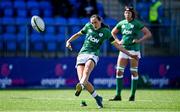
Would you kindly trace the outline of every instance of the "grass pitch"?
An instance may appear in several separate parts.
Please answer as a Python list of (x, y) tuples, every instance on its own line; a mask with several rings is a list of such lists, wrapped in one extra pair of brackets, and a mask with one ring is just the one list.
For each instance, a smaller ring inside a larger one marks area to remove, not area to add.
[[(97, 90), (97, 94), (98, 92), (104, 98), (103, 100), (104, 108), (102, 109), (98, 109), (94, 99), (92, 97), (87, 91), (83, 91), (81, 95), (79, 97), (75, 97), (74, 94), (74, 90), (0, 90), (0, 111), (7, 112), (62, 112), (60, 111), (69, 112), (94, 112), (98, 111), (107, 112), (176, 112), (180, 112), (180, 90), (137, 90), (136, 98), (136, 102), (129, 102), (128, 99), (130, 92), (130, 90), (124, 90), (122, 93), (122, 101), (111, 102), (107, 100), (110, 98), (115, 94), (115, 90)], [(86, 107), (80, 107), (80, 104), (81, 100), (85, 100), (88, 106)]]

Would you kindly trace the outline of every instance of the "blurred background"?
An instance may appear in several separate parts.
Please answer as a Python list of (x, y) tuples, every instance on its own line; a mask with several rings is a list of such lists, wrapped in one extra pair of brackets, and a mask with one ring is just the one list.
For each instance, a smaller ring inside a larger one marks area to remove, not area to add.
[[(151, 31), (154, 37), (142, 44), (141, 52), (143, 57), (140, 61), (139, 69), (139, 73), (141, 76), (139, 80), (139, 88), (180, 88), (180, 0), (0, 0), (0, 88), (72, 88), (78, 81), (75, 68), (74, 69), (77, 54), (81, 47), (85, 36), (83, 36), (72, 43), (73, 47), (72, 53), (65, 48), (65, 41), (71, 36), (78, 31), (89, 21), (89, 17), (93, 14), (98, 14), (103, 17), (104, 22), (109, 25), (111, 29), (121, 20), (124, 18), (123, 14), (125, 5), (133, 6), (135, 9), (137, 14), (137, 18), (143, 22)], [(107, 42), (104, 43), (101, 49), (101, 58), (97, 67), (93, 72), (91, 76), (90, 81), (94, 84), (96, 88), (115, 88), (115, 71), (116, 61), (118, 54), (117, 50)], [(30, 20), (33, 15), (38, 15), (44, 19), (46, 26), (45, 32), (39, 33), (32, 29), (30, 24)], [(125, 73), (124, 84), (127, 89), (130, 85), (130, 73), (127, 68)], [(157, 13), (156, 17), (151, 15), (153, 13)], [(120, 34), (118, 38), (122, 38)]]

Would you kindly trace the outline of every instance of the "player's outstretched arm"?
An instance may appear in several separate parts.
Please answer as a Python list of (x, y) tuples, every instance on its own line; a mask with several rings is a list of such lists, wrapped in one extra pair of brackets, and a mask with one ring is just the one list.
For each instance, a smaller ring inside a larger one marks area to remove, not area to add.
[(133, 55), (131, 54), (125, 49), (116, 41), (114, 41), (113, 44), (117, 49), (131, 57), (137, 60), (139, 59), (137, 55)]
[(72, 51), (72, 49), (71, 42), (75, 40), (81, 35), (82, 35), (81, 31), (80, 31), (76, 33), (69, 38), (66, 42), (66, 47)]

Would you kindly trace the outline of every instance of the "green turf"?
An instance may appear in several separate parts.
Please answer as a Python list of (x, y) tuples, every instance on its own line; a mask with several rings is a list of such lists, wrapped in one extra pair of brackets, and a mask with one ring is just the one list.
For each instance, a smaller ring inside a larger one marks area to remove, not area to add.
[[(82, 111), (87, 112), (91, 111), (92, 112), (100, 111), (105, 112), (139, 112), (161, 112), (180, 111), (180, 90), (139, 90), (137, 91), (136, 100), (135, 102), (129, 102), (128, 99), (130, 92), (129, 90), (124, 90), (122, 93), (122, 101), (110, 102), (107, 100), (110, 98), (114, 95), (115, 91), (116, 90), (97, 90), (97, 92), (103, 96), (104, 100), (104, 108), (102, 109), (97, 109), (97, 106), (94, 99), (91, 97), (87, 91), (83, 91), (80, 97), (75, 97), (74, 94), (74, 90), (1, 90), (0, 93), (0, 111), (11, 112), (30, 112), (28, 111), (35, 112), (55, 112), (62, 111), (67, 112), (74, 111), (78, 112)], [(80, 107), (80, 103), (82, 99), (85, 100), (88, 106), (86, 107)]]

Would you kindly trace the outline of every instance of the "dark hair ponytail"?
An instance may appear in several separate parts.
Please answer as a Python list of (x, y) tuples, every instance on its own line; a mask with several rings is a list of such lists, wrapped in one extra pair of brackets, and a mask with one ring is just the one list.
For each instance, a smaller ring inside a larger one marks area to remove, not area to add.
[(109, 25), (105, 24), (102, 22), (101, 25), (101, 27), (105, 27), (109, 29), (110, 28)]

